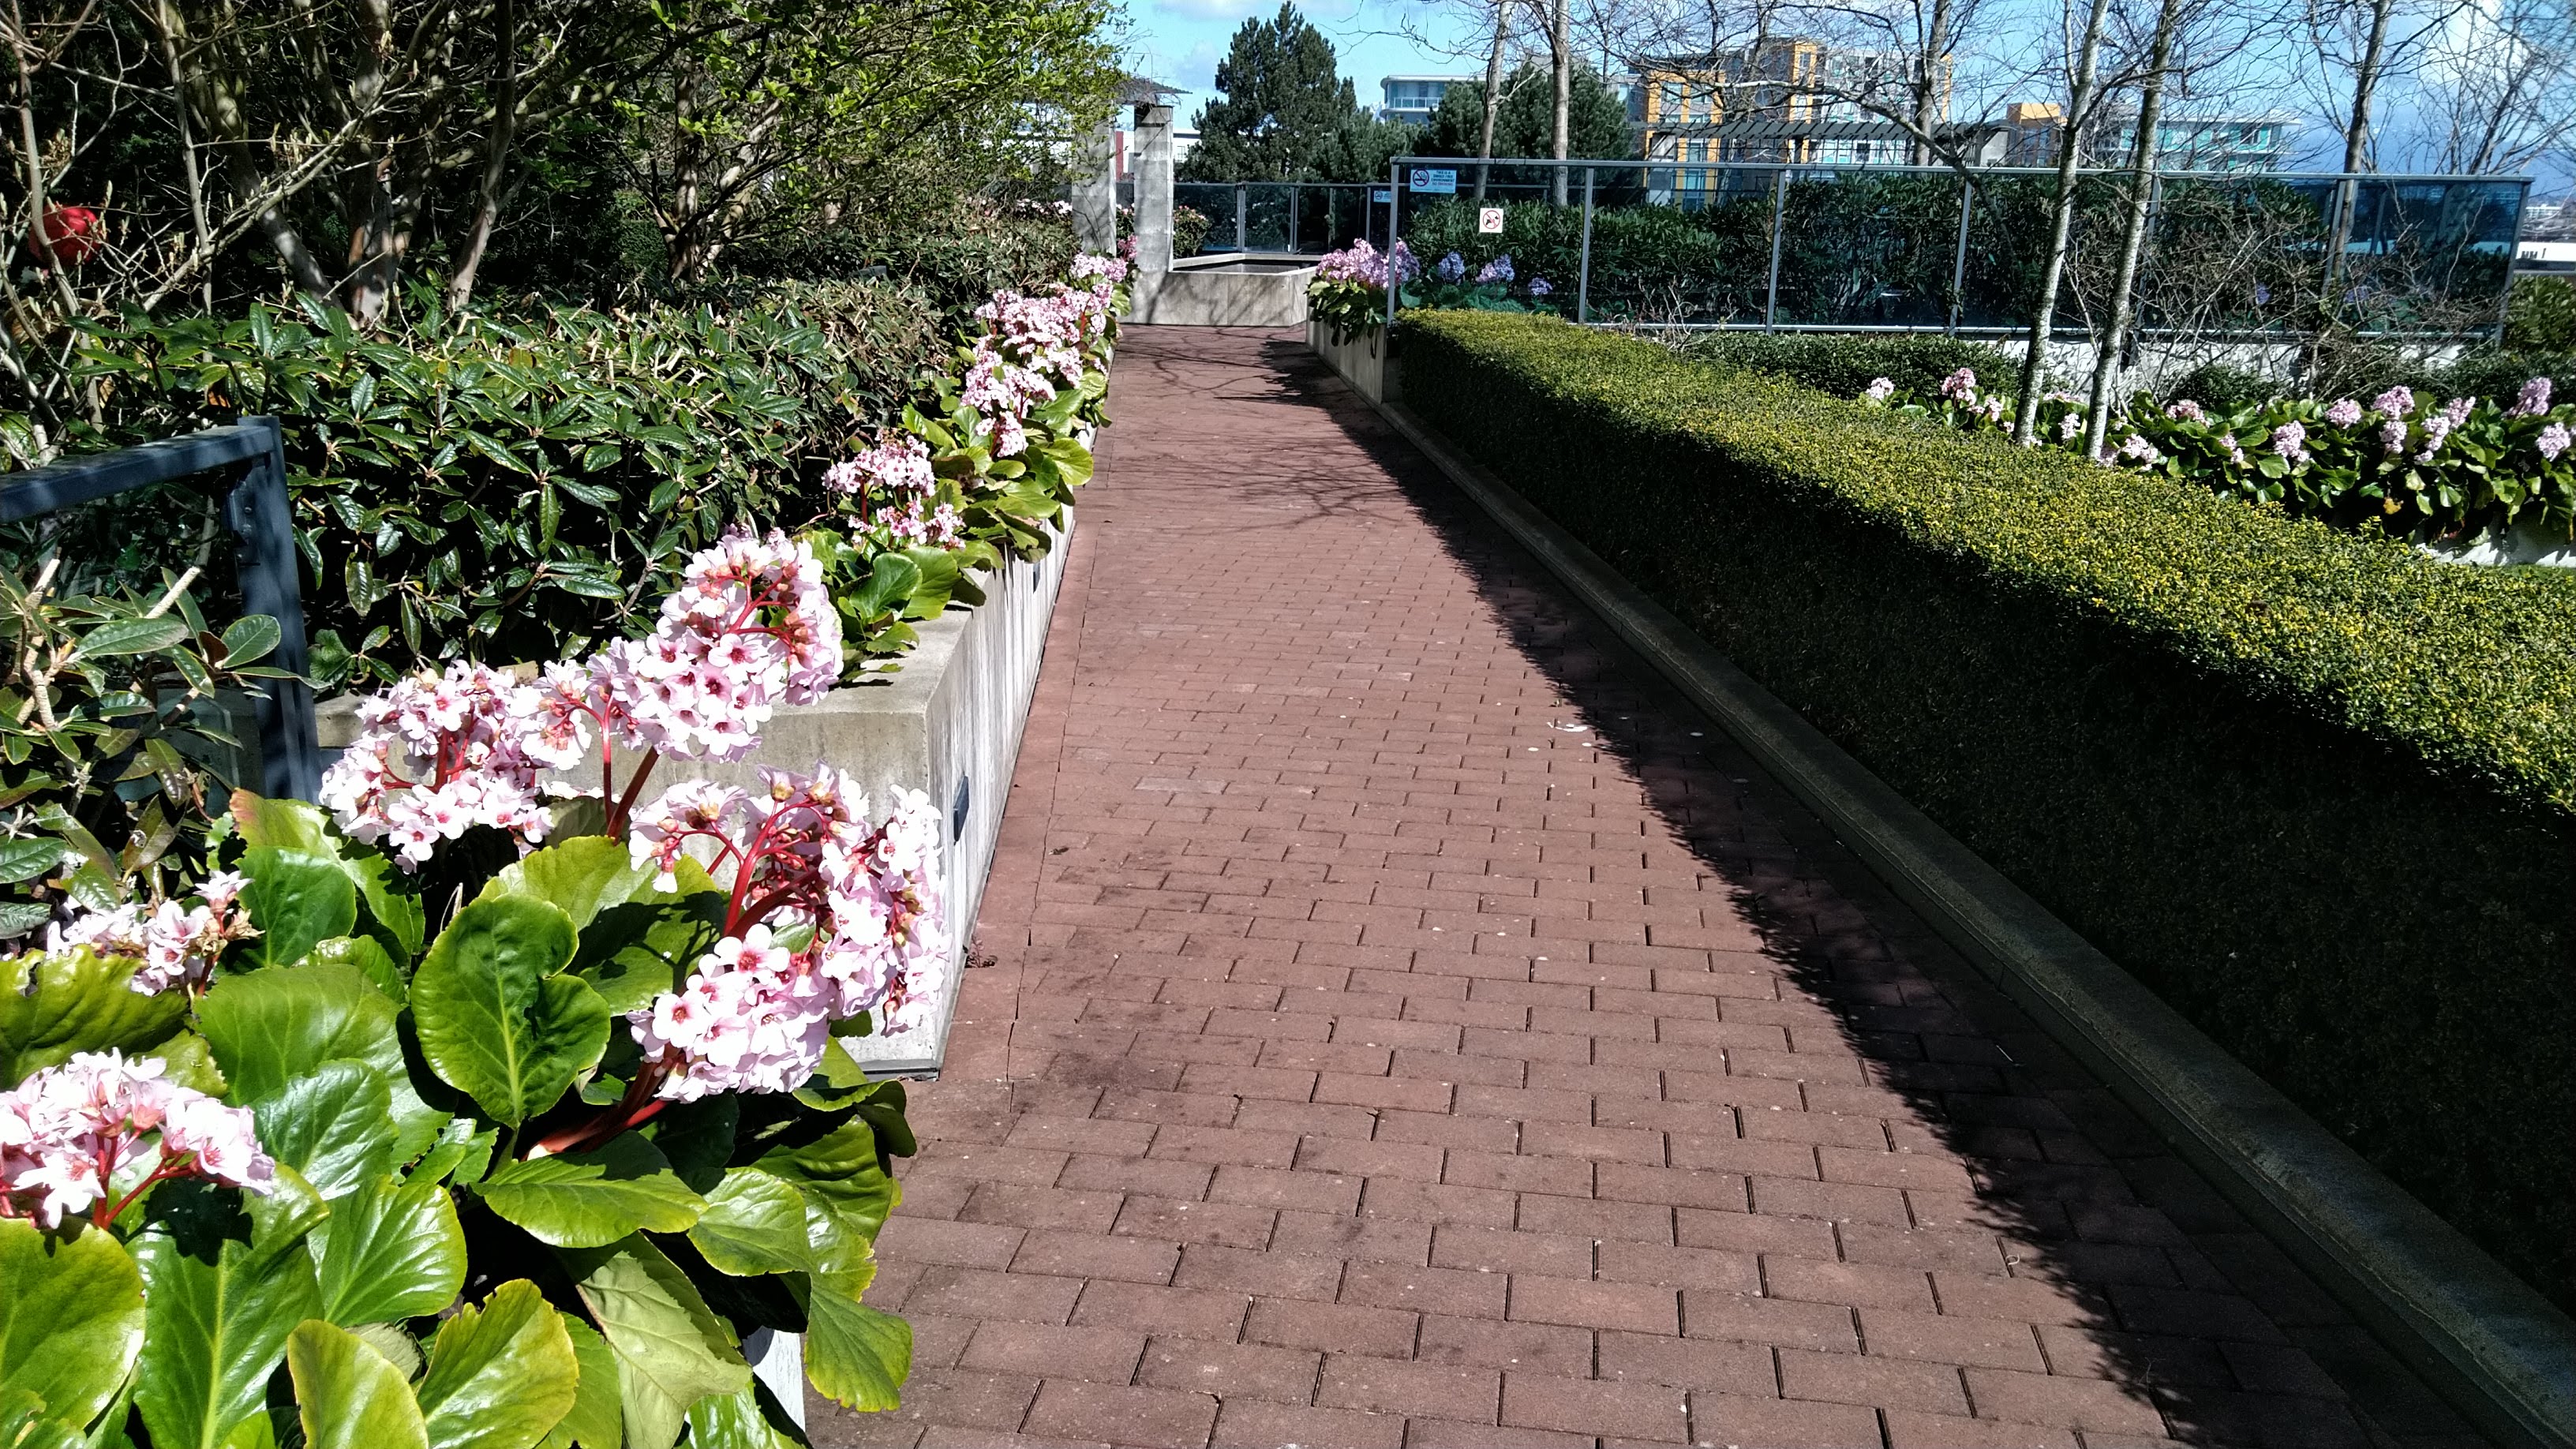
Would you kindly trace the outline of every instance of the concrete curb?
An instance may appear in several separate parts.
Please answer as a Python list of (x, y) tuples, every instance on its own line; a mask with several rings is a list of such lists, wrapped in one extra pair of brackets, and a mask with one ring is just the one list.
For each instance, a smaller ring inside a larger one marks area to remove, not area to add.
[(1454, 449), (1402, 404), (1369, 399), (1376, 410), (1654, 667), (1789, 788), (1913, 908), (2144, 1117), (2230, 1200), (2485, 1432), (2510, 1445), (2576, 1446), (2576, 1323), (2406, 1193), (1855, 760), (1495, 476)]

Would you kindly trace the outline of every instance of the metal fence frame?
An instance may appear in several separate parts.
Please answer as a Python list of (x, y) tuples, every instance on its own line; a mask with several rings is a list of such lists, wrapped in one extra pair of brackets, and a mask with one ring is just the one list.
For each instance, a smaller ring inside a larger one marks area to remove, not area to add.
[[(1287, 190), (1289, 199), (1285, 246), (1279, 254), (1308, 255), (1297, 244), (1306, 192), (1324, 192), (1328, 209), (1332, 192), (1363, 192), (1363, 210), (1391, 203), (1376, 201), (1371, 193), (1386, 190), (1373, 183), (1278, 181), (1182, 182), (1175, 186), (1233, 189), (1233, 244), (1228, 248), (1217, 241), (1216, 218), (1211, 216), (1211, 232), (1197, 254), (1250, 253), (1249, 202), (1253, 190)], [(1336, 245), (1328, 235), (1324, 250), (1334, 250)], [(1364, 231), (1373, 228), (1373, 220), (1362, 227)]]
[(321, 766), (313, 697), (305, 678), (309, 661), (279, 419), (261, 416), (190, 435), (71, 459), (0, 479), (0, 523), (15, 522), (169, 480), (239, 467), (239, 476), (225, 498), (225, 518), (236, 539), (236, 576), (246, 612), (271, 616), (281, 628), (272, 662), (295, 678), (271, 681), (256, 698), (263, 770), (262, 791), (272, 798), (316, 799)]
[[(1779, 162), (1688, 162), (1647, 158), (1538, 158), (1399, 156), (1389, 161), (1386, 246), (1390, 252), (1399, 238), (1408, 170), (1430, 168), (1459, 172), (1504, 167), (1582, 170), (1581, 275), (1578, 280), (1576, 322), (1599, 327), (1589, 316), (1595, 181), (1599, 172), (1711, 171), (1773, 173), (1769, 273), (1762, 321), (1657, 324), (1674, 330), (1802, 331), (1856, 333), (1941, 333), (1951, 336), (2016, 336), (2027, 332), (2027, 326), (1962, 326), (1961, 312), (1976, 187), (1981, 178), (2025, 176), (2055, 178), (2055, 167), (1910, 165), (1896, 166)], [(1947, 326), (1876, 323), (1783, 323), (1778, 320), (1779, 283), (1788, 180), (1791, 173), (1940, 174), (1961, 179), (1960, 217)], [(2497, 327), (2510, 300), (2523, 221), (2528, 206), (2532, 177), (2402, 173), (2173, 171), (2156, 173), (2151, 182), (2150, 217), (2165, 180), (2336, 182), (2329, 242), (2330, 277), (2340, 275), (2348, 256), (2360, 184), (2367, 182), (2508, 185), (2517, 187), (2514, 236), (2506, 242), (2506, 271), (2498, 306)], [(2087, 167), (2078, 169), (2077, 178), (2129, 176), (2126, 167)], [(2089, 328), (2052, 326), (2051, 338), (2089, 338)], [(1386, 320), (1390, 327), (1400, 306), (1399, 288), (1389, 287)]]

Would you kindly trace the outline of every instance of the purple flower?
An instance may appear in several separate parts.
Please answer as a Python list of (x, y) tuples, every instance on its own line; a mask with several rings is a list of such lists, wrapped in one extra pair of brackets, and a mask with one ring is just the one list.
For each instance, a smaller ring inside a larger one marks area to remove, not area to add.
[(2234, 434), (2230, 432), (2222, 436), (2220, 443), (2230, 451), (2230, 466), (2242, 468), (2247, 465), (2247, 460), (2242, 448)]
[(2414, 458), (2418, 463), (2427, 463), (2432, 461), (2441, 448), (2448, 434), (2455, 427), (2448, 410), (2427, 417), (2424, 421), (2425, 446)]
[(2447, 420), (2450, 429), (2455, 429), (2465, 423), (2477, 400), (2474, 396), (2455, 397), (2441, 409), (2440, 416)]
[(2571, 446), (2571, 432), (2565, 424), (2553, 422), (2542, 430), (2536, 440), (2536, 445), (2544, 461), (2553, 462)]
[(2345, 398), (2337, 401), (2326, 410), (2325, 420), (2338, 427), (2348, 428), (2358, 423), (2363, 415), (2363, 409), (2356, 400)]
[(2308, 458), (2304, 446), (2306, 431), (2301, 422), (2291, 421), (2278, 426), (2272, 433), (2268, 445), (2272, 452), (2294, 464), (2303, 462)]
[(1476, 280), (1478, 285), (1500, 282), (1508, 283), (1514, 280), (1515, 273), (1510, 257), (1506, 252), (1483, 266), (1478, 273)]
[(2390, 418), (2403, 418), (2411, 414), (2415, 406), (2415, 400), (2410, 388), (2401, 384), (2391, 388), (2372, 401), (2373, 409)]
[(1527, 286), (1528, 294), (1534, 298), (1544, 298), (1552, 294), (1553, 286), (1543, 277), (1533, 277)]
[(1460, 281), (1465, 275), (1466, 265), (1459, 253), (1452, 251), (1444, 256), (1436, 265), (1435, 269), (1442, 280), (1452, 283)]
[(1962, 367), (1944, 379), (1941, 385), (1941, 393), (1946, 399), (1974, 404), (1976, 397), (1976, 376), (1972, 369)]
[(2268, 305), (2272, 295), (2268, 285), (2259, 283), (2254, 288), (2253, 299), (2256, 306), (2260, 307)]
[(2507, 417), (2530, 417), (2544, 415), (2550, 408), (2553, 383), (2550, 377), (2535, 377), (2526, 381), (2520, 391), (2516, 405), (2507, 413)]
[(2408, 438), (2408, 425), (2401, 417), (2392, 417), (2383, 426), (2380, 434), (2384, 449), (2389, 455), (2395, 455), (2403, 452)]

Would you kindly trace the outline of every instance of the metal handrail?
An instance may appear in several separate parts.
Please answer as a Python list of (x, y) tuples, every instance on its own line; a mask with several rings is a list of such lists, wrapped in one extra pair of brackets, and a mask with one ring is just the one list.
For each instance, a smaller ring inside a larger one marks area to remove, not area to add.
[(236, 576), (246, 612), (271, 616), (281, 629), (273, 662), (293, 678), (273, 680), (254, 698), (262, 738), (263, 792), (273, 798), (316, 799), (321, 767), (313, 698), (305, 678), (309, 665), (280, 427), (276, 417), (259, 416), (198, 433), (70, 459), (0, 478), (0, 523), (20, 521), (165, 481), (239, 466), (243, 470), (225, 500), (225, 520), (235, 536)]

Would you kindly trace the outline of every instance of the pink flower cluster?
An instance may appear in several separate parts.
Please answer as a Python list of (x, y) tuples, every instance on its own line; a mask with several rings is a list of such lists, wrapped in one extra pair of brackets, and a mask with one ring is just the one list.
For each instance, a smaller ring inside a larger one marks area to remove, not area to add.
[[(637, 815), (630, 844), (636, 864), (654, 863), (668, 880), (692, 841), (711, 847), (716, 868), (733, 867), (725, 941), (700, 961), (686, 984), (629, 1018), (637, 1042), (664, 1074), (656, 1093), (666, 1099), (693, 1100), (713, 1091), (792, 1091), (819, 1065), (832, 1021), (880, 1010), (880, 1032), (899, 1032), (912, 1025), (904, 1006), (928, 1000), (927, 988), (946, 960), (935, 878), (941, 820), (925, 794), (902, 790), (882, 827), (868, 826), (866, 800), (843, 774), (820, 766), (810, 777), (764, 769), (759, 794), (694, 780), (677, 785)], [(781, 924), (807, 927), (800, 947), (778, 945)]]
[(175, 987), (200, 990), (211, 975), (216, 960), (231, 942), (260, 934), (239, 899), (249, 882), (237, 872), (218, 872), (196, 888), (200, 903), (190, 907), (168, 899), (147, 912), (137, 903), (107, 911), (79, 913), (66, 924), (49, 927), (44, 950), (53, 954), (85, 946), (99, 955), (133, 957), (142, 963), (130, 982), (132, 991), (152, 996)]
[(1973, 406), (1977, 401), (1976, 376), (1972, 369), (1963, 367), (1946, 376), (1940, 386), (1941, 395), (1946, 399)]
[[(63, 1064), (34, 1074), (0, 1097), (0, 1217), (31, 1217), (50, 1229), (70, 1215), (87, 1213), (102, 1227), (154, 1182), (192, 1175), (266, 1194), (274, 1183), (275, 1165), (257, 1143), (252, 1113), (164, 1079), (165, 1063), (155, 1058), (128, 1060), (118, 1051), (76, 1054)], [(150, 1164), (139, 1176), (131, 1169)]]
[(319, 800), (357, 840), (385, 841), (408, 868), (428, 859), (439, 842), (456, 839), (473, 826), (490, 825), (531, 841), (541, 840), (550, 826), (539, 787), (542, 770), (553, 761), (545, 747), (528, 748), (541, 726), (541, 697), (497, 669), (458, 660), (441, 676), (406, 679), (358, 704), (362, 733), (322, 777)]
[(409, 869), (473, 825), (492, 825), (534, 843), (550, 828), (541, 793), (543, 771), (572, 769), (586, 757), (594, 725), (601, 732), (603, 791), (611, 742), (686, 758), (732, 760), (749, 752), (777, 704), (817, 700), (836, 681), (841, 667), (839, 618), (810, 547), (778, 533), (737, 532), (691, 558), (680, 589), (664, 600), (655, 631), (645, 639), (617, 642), (585, 664), (553, 663), (536, 684), (523, 685), (486, 666), (457, 662), (441, 678), (407, 680), (359, 705), (365, 730), (323, 778), (320, 800), (354, 838), (387, 841)]
[(1378, 251), (1366, 238), (1355, 238), (1347, 249), (1326, 253), (1317, 264), (1316, 279), (1323, 281), (1355, 282), (1381, 290), (1386, 288), (1391, 272), (1399, 284), (1413, 280), (1420, 274), (1420, 262), (1400, 238), (1391, 253)]
[(1896, 390), (1896, 386), (1892, 379), (1887, 377), (1878, 377), (1871, 382), (1862, 395), (1863, 400), (1874, 405), (1884, 405), (1890, 400)]
[(1083, 253), (1075, 257), (1070, 268), (1070, 275), (1077, 282), (1085, 282), (1093, 278), (1102, 278), (1113, 284), (1122, 283), (1127, 280), (1129, 269), (1128, 261), (1122, 257)]
[(975, 340), (960, 395), (966, 406), (983, 416), (992, 432), (994, 454), (1010, 458), (1028, 447), (1027, 420), (1033, 410), (1082, 385), (1089, 358), (1107, 341), (1115, 303), (1115, 284), (1125, 276), (1124, 260), (1085, 254), (1076, 257), (1072, 275), (1089, 281), (1083, 287), (1059, 283), (1034, 296), (1003, 289), (975, 311), (988, 329)]
[(824, 485), (842, 495), (928, 493), (937, 486), (926, 443), (921, 438), (891, 429), (880, 429), (872, 446), (859, 451), (857, 456), (826, 469)]

